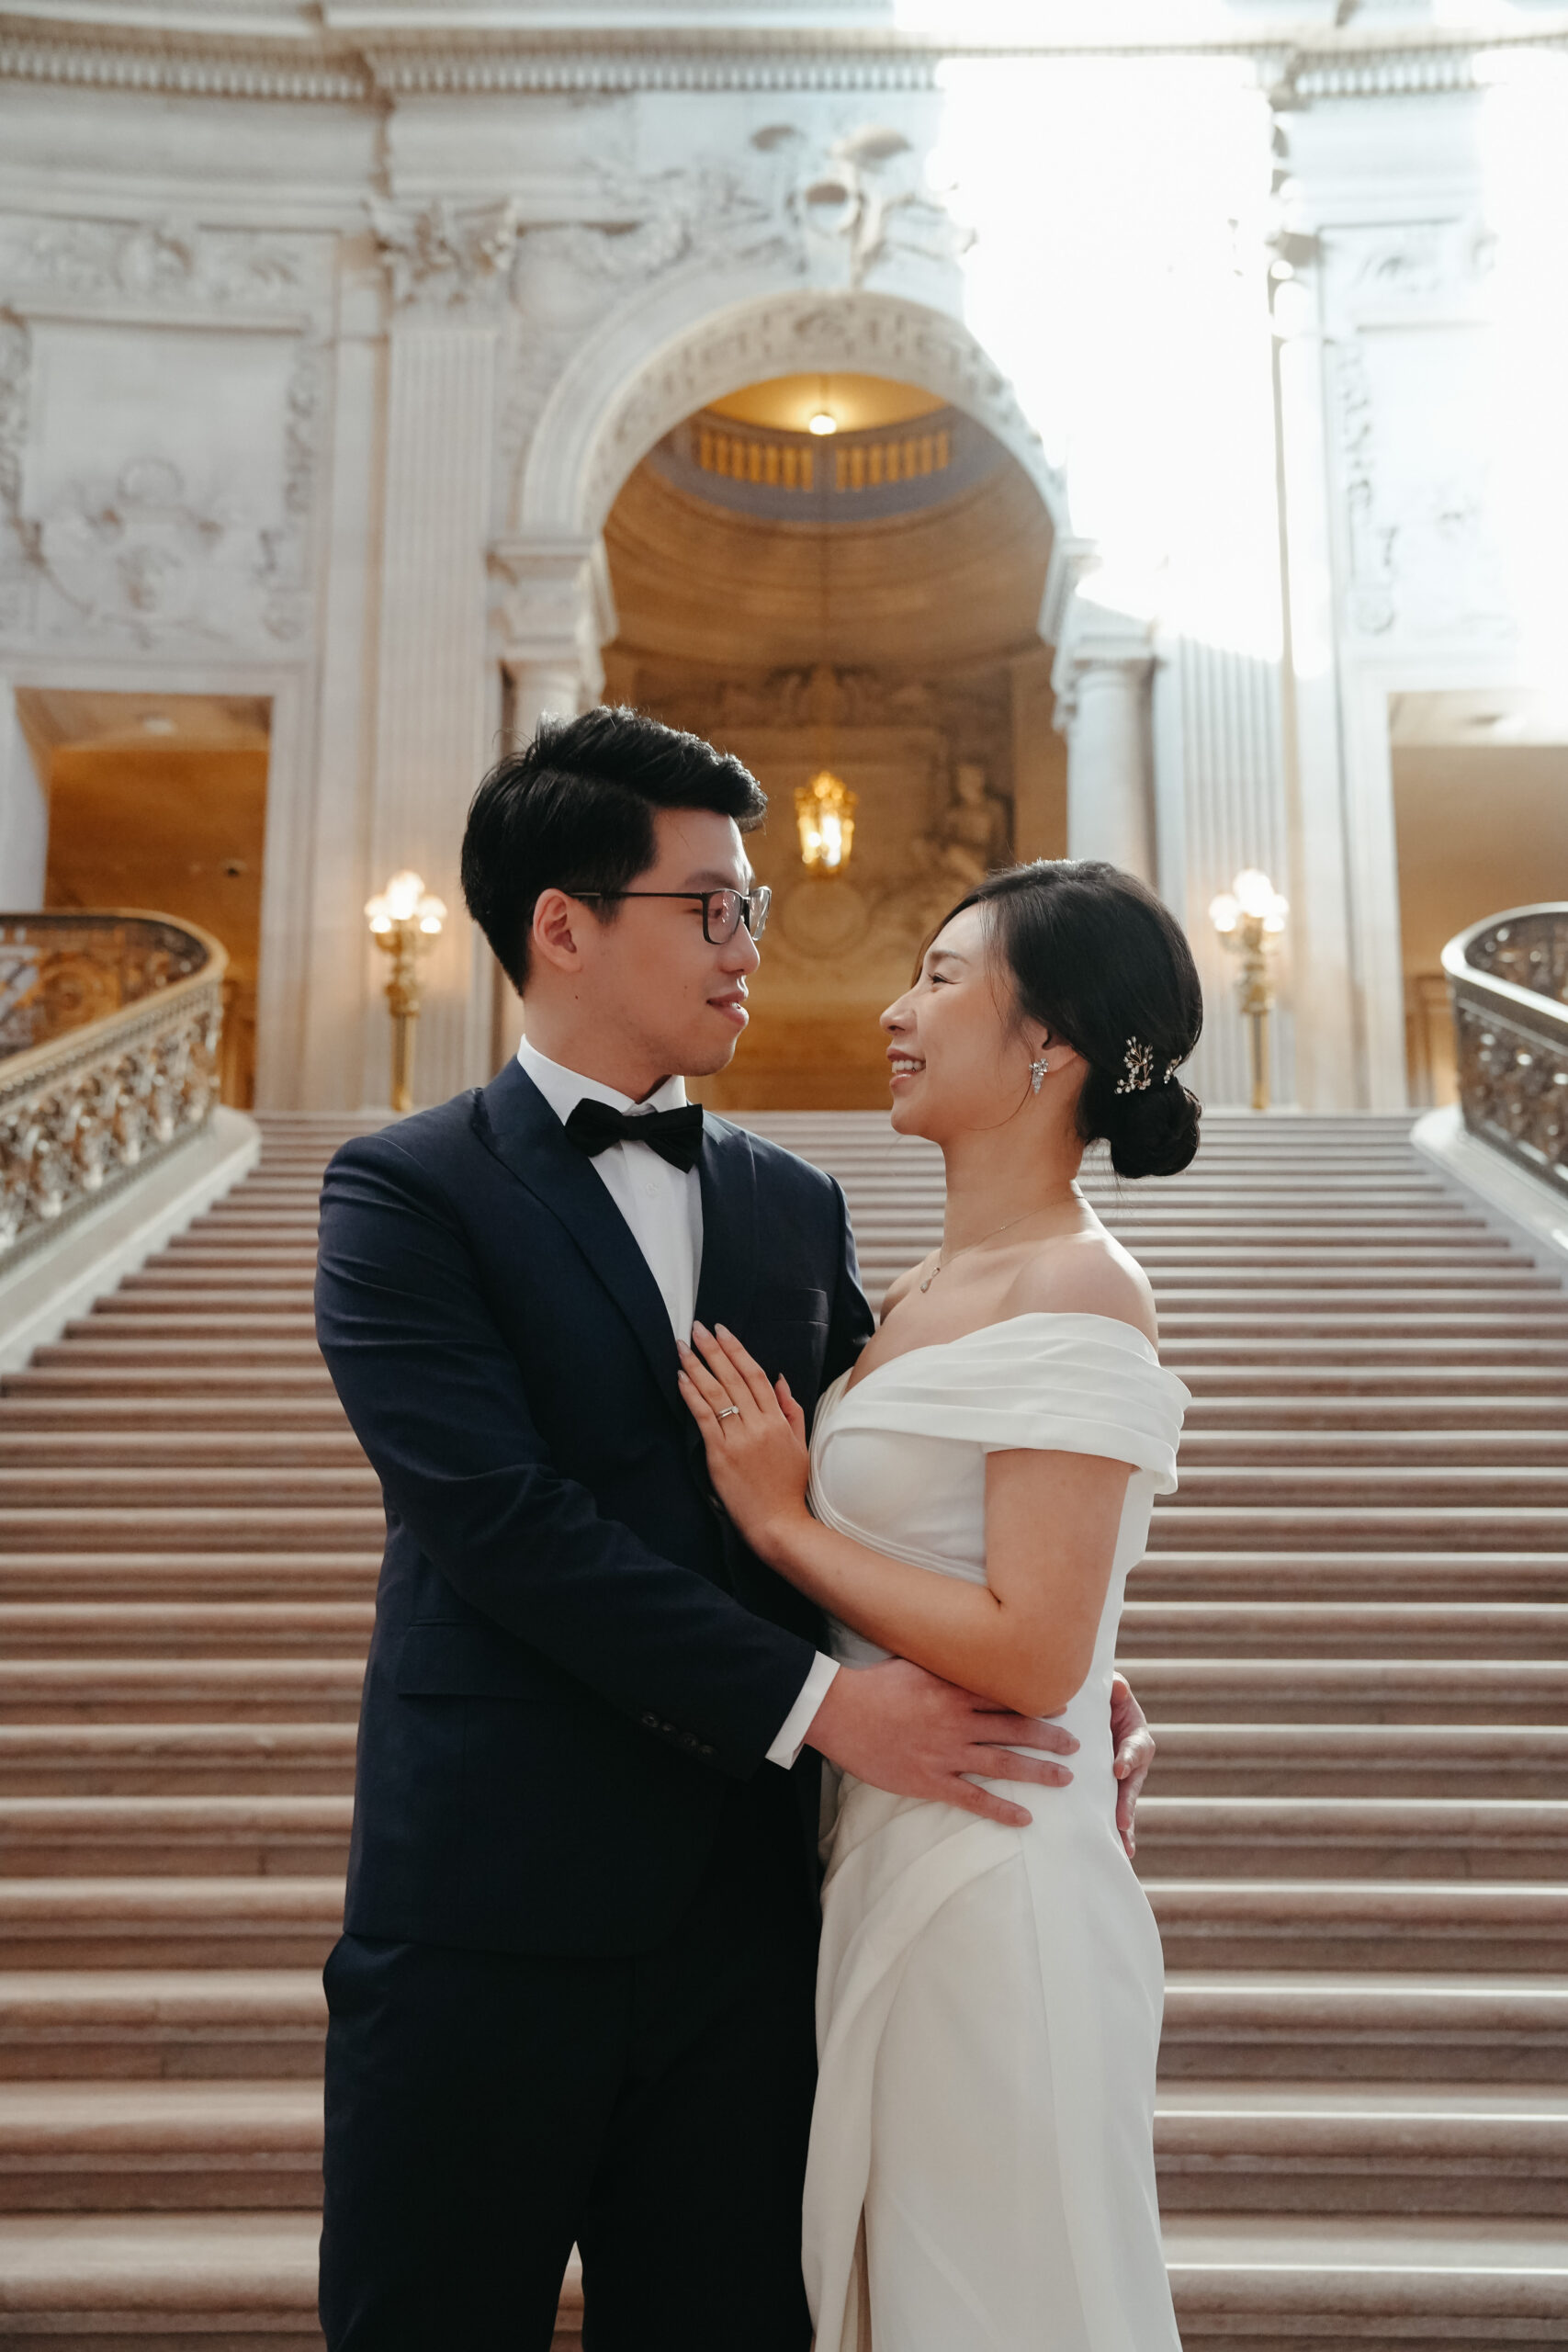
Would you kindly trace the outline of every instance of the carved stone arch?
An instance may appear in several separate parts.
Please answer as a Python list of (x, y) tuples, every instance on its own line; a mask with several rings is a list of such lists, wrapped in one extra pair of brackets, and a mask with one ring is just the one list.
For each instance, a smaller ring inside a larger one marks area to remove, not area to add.
[(785, 285), (759, 294), (753, 270), (736, 282), (716, 284), (713, 277), (650, 289), (643, 299), (624, 303), (580, 345), (553, 389), (521, 470), (512, 527), (519, 540), (534, 544), (596, 539), (622, 483), (647, 451), (684, 417), (716, 398), (768, 377), (822, 369), (881, 375), (917, 384), (982, 423), (1020, 463), (1039, 492), (1059, 539), (1071, 537), (1066, 482), (1004, 377), (961, 319), (929, 304), (886, 293)]

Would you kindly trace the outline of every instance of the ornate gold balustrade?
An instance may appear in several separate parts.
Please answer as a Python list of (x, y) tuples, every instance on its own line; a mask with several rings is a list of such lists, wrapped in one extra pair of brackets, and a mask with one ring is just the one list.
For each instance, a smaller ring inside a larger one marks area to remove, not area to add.
[(218, 1101), (225, 949), (210, 934), (152, 914), (118, 912), (0, 915), (0, 1267), (6, 1267), (74, 1216), (121, 1188), (204, 1126)]
[(1514, 910), (1487, 919), (1450, 942), (1442, 954), (1454, 1014), (1461, 1104), (1466, 1128), (1568, 1194), (1568, 904), (1553, 903)]

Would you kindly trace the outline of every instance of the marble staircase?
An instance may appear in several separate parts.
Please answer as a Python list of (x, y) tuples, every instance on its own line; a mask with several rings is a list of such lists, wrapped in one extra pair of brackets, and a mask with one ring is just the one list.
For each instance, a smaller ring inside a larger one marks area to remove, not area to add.
[[(1161, 1736), (1137, 1857), (1165, 1938), (1169, 1975), (1157, 2150), (1169, 2255), (1187, 2352), (1485, 2352), (1568, 2339), (1568, 1294), (1445, 1191), (1409, 1149), (1404, 1119), (1212, 1116), (1198, 1167), (1163, 1185), (1091, 1184), (1096, 1202), (1155, 1280), (1166, 1359), (1193, 1390), (1179, 1495), (1161, 1507), (1126, 1612), (1122, 1652)], [(377, 1491), (314, 1353), (309, 1305), (319, 1170), (346, 1122), (273, 1117), (260, 1170), (32, 1363), (0, 1395), (0, 2346), (30, 2351), (320, 2352), (312, 2316), (322, 1957), (335, 1931), (352, 1782), (354, 1720), (381, 1532)], [(752, 1121), (841, 1175), (873, 1294), (935, 1237), (941, 1165), (873, 1115), (795, 1114)], [(580, 2298), (569, 2281), (558, 2344), (575, 2344)]]

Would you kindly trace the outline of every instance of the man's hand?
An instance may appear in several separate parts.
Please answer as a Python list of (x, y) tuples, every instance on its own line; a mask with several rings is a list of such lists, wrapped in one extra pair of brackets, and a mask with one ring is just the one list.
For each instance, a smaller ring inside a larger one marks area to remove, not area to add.
[(1135, 1854), (1134, 1819), (1136, 1804), (1156, 1754), (1156, 1743), (1143, 1712), (1124, 1676), (1118, 1671), (1112, 1677), (1111, 1727), (1115, 1750), (1113, 1769), (1118, 1781), (1117, 1826), (1129, 1859)]
[[(808, 1743), (856, 1778), (895, 1794), (947, 1803), (1011, 1826), (1027, 1826), (1032, 1817), (1026, 1810), (977, 1785), (970, 1774), (1057, 1788), (1071, 1781), (1072, 1773), (1045, 1758), (1016, 1753), (1020, 1747), (1046, 1749), (1063, 1757), (1076, 1752), (1079, 1742), (1058, 1724), (1007, 1713), (905, 1660), (895, 1659), (865, 1669), (841, 1669), (835, 1677), (807, 1735)], [(1139, 1726), (1143, 1716), (1127, 1691), (1126, 1700)]]

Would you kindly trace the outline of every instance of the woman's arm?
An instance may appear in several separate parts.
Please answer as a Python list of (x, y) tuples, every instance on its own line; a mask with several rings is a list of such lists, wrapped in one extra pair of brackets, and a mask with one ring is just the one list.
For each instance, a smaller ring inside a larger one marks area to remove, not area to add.
[(1059, 1714), (1080, 1688), (1089, 1671), (1111, 1566), (1130, 1466), (1102, 1457), (1021, 1449), (993, 1454), (987, 1460), (986, 1498), (987, 1585), (975, 1586), (886, 1557), (818, 1522), (807, 1510), (804, 1424), (785, 1387), (777, 1394), (739, 1342), (721, 1329), (719, 1335), (698, 1334), (703, 1361), (684, 1351), (682, 1389), (702, 1429), (716, 1490), (755, 1553), (822, 1607), (876, 1644), (1001, 1705), (1032, 1714)]

